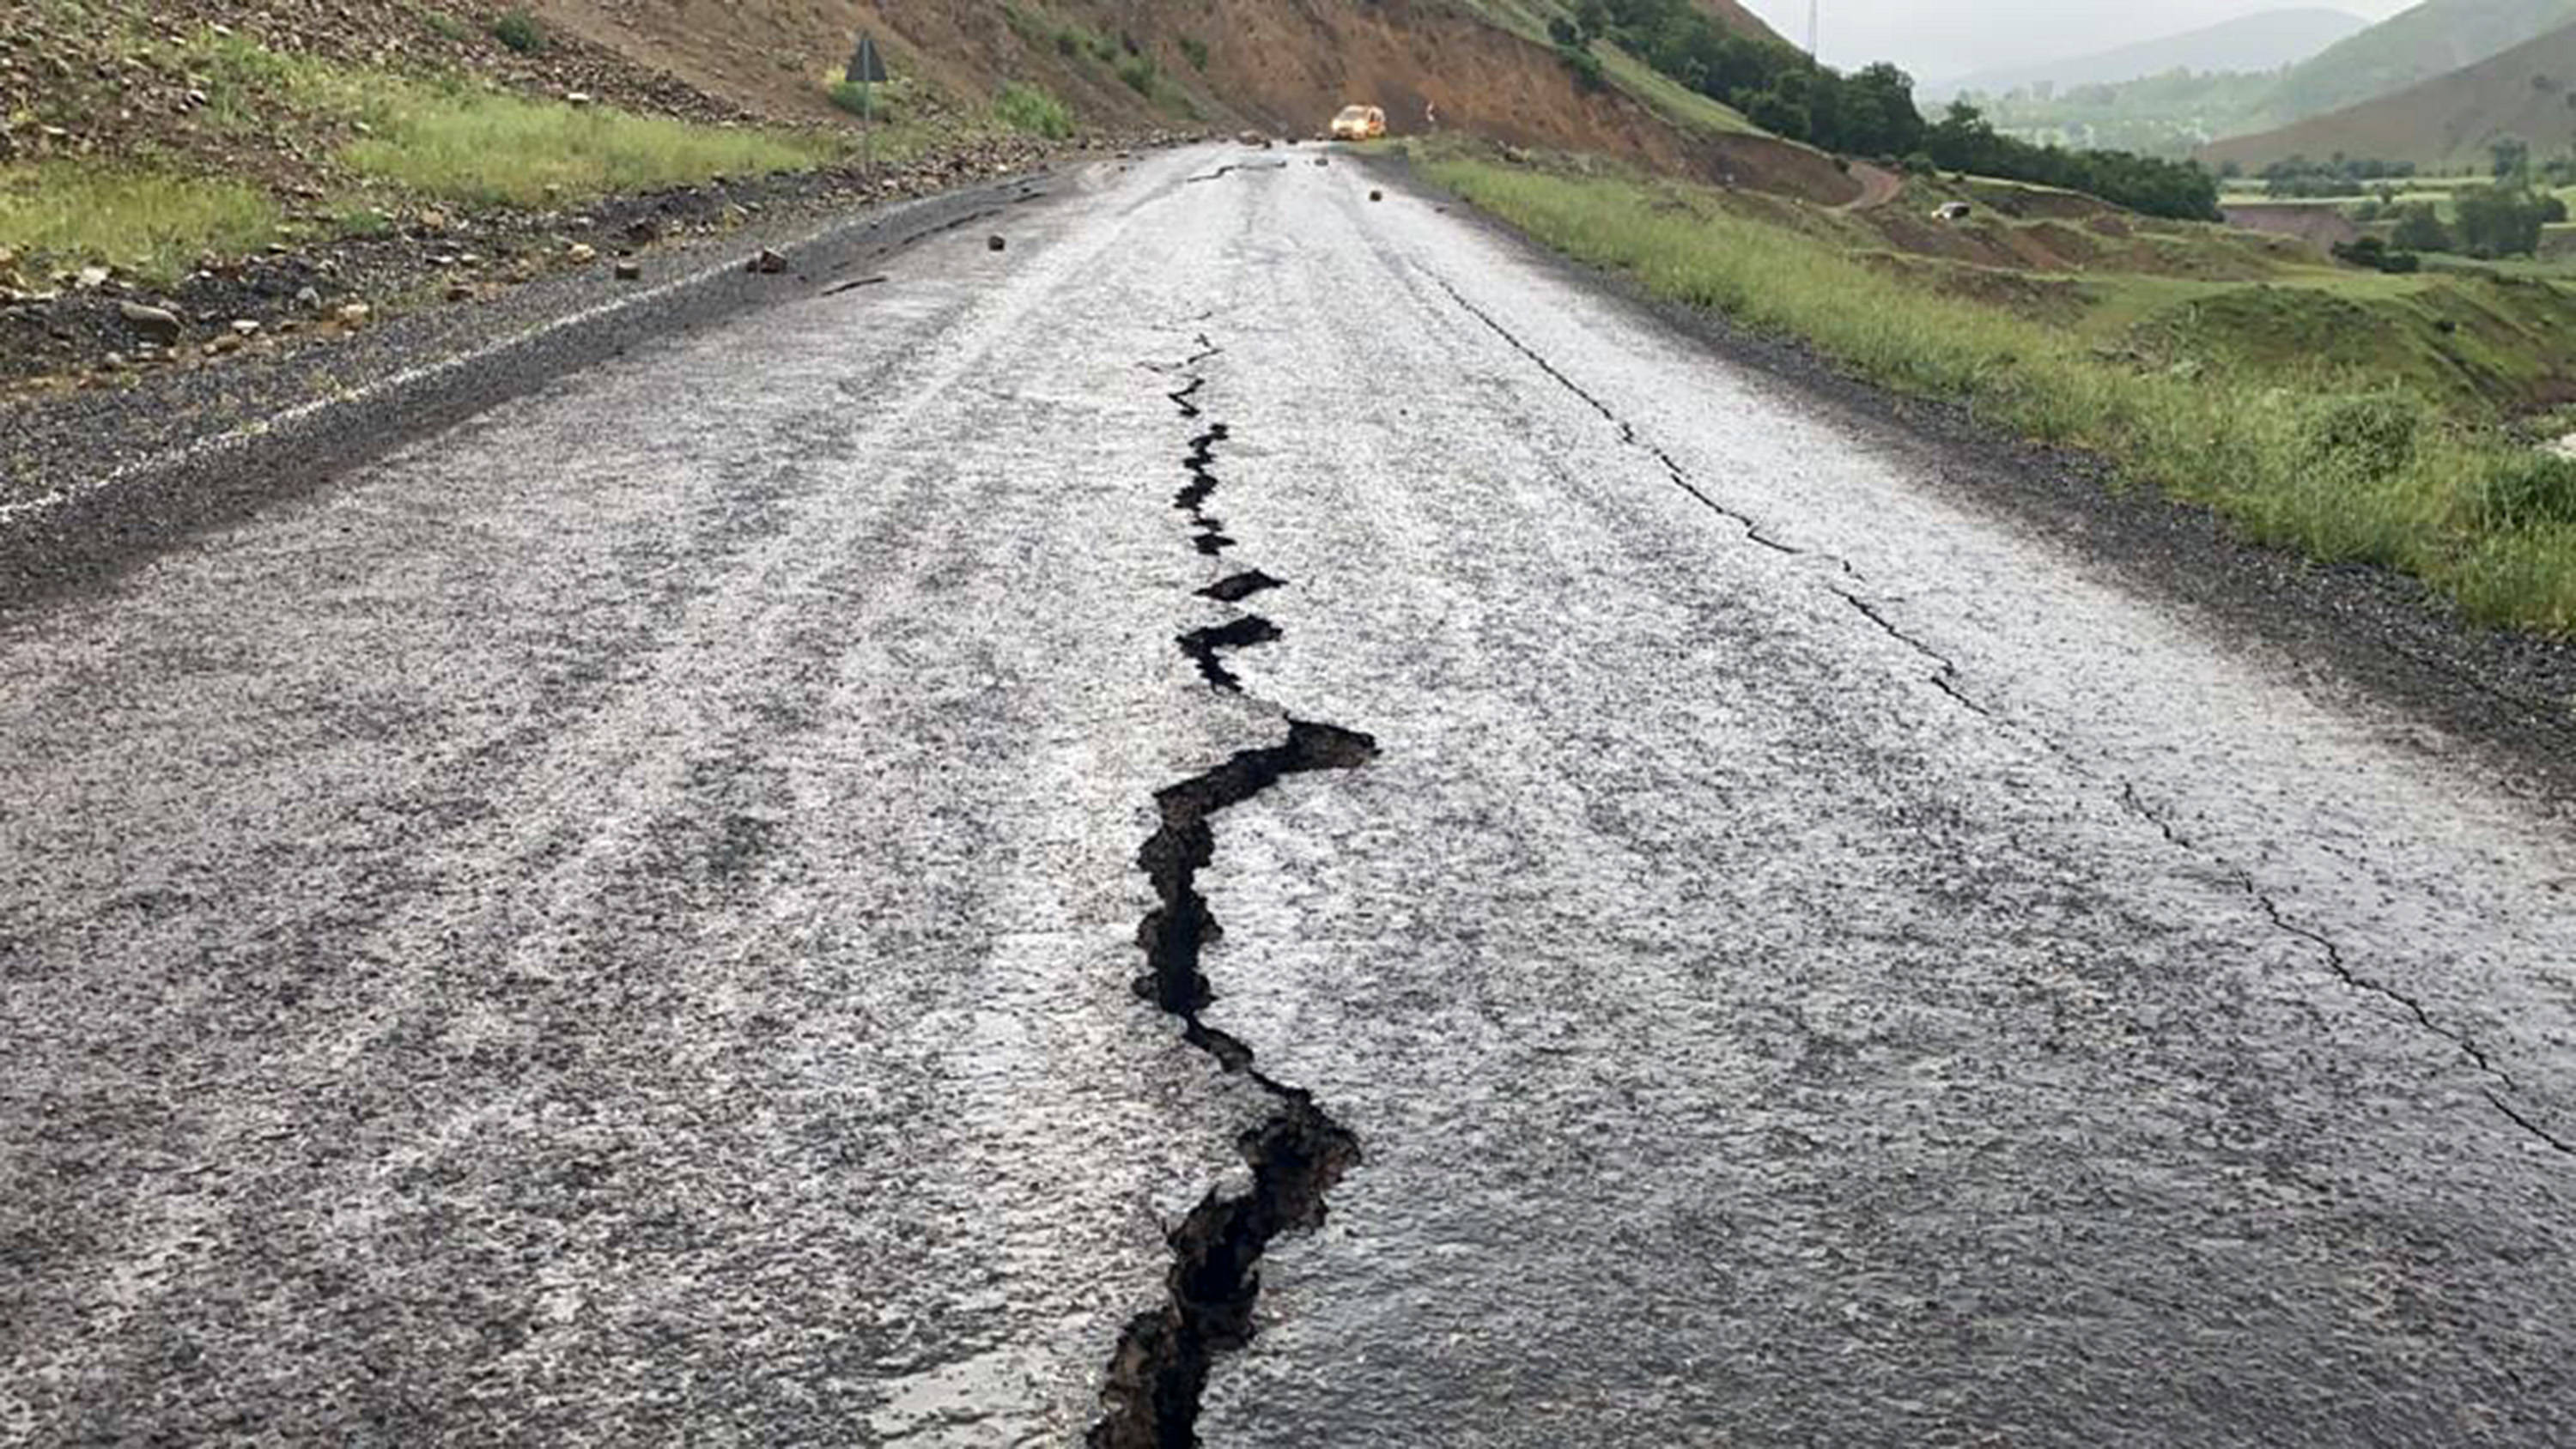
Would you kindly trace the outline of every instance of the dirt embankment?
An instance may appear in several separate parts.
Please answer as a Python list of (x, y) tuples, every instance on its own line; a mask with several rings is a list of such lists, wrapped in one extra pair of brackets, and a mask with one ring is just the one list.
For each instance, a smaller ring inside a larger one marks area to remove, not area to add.
[(548, 19), (586, 39), (765, 115), (814, 114), (824, 103), (820, 77), (846, 57), (861, 30), (876, 36), (894, 68), (955, 108), (973, 108), (1008, 81), (1040, 85), (1068, 102), (1087, 124), (1116, 127), (1258, 128), (1284, 135), (1315, 134), (1341, 105), (1357, 101), (1383, 106), (1396, 134), (1461, 129), (1511, 143), (1617, 156), (1665, 171), (1830, 202), (1858, 195), (1859, 185), (1820, 154), (1765, 137), (1688, 135), (1623, 93), (1585, 90), (1552, 51), (1452, 6), (1416, 0), (1069, 0), (1017, 8), (955, 0), (811, 0), (795, 5), (724, 0), (544, 0)]

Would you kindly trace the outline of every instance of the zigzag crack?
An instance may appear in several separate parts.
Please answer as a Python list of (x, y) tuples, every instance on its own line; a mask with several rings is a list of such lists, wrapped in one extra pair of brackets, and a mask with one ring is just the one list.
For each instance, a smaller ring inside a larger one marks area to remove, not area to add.
[[(1354, 730), (1291, 718), (1282, 744), (1237, 752), (1221, 765), (1157, 792), (1158, 827), (1137, 853), (1160, 903), (1137, 927), (1147, 969), (1131, 983), (1135, 992), (1181, 1022), (1184, 1040), (1273, 1099), (1273, 1111), (1236, 1141), (1254, 1180), (1250, 1192), (1230, 1197), (1211, 1189), (1167, 1237), (1173, 1253), (1163, 1305), (1132, 1317), (1113, 1354), (1101, 1395), (1105, 1412), (1086, 1437), (1092, 1449), (1192, 1449), (1204, 1389), (1215, 1358), (1252, 1341), (1260, 1259), (1278, 1235), (1317, 1228), (1326, 1220), (1326, 1194), (1360, 1158), (1359, 1141), (1318, 1106), (1310, 1093), (1256, 1071), (1251, 1046), (1203, 1021), (1216, 993), (1202, 966), (1203, 951), (1223, 933), (1195, 880), (1214, 857), (1213, 817), (1298, 773), (1359, 768), (1378, 754), (1377, 741)], [(1213, 686), (1230, 693), (1241, 689), (1217, 653), (1281, 637), (1270, 621), (1248, 614), (1228, 624), (1192, 631), (1179, 640)], [(1201, 508), (1216, 487), (1212, 452), (1227, 430), (1217, 423), (1193, 442), (1187, 465), (1192, 479), (1175, 501), (1199, 527), (1201, 552), (1218, 533)], [(1228, 604), (1283, 584), (1250, 569), (1197, 592)], [(1201, 376), (1170, 397), (1186, 418), (1197, 418)]]
[(1241, 693), (1241, 683), (1219, 658), (1221, 652), (1247, 648), (1281, 639), (1282, 633), (1269, 619), (1247, 614), (1223, 625), (1203, 627), (1180, 635), (1177, 640), (1183, 652), (1191, 658), (1209, 684), (1223, 692)]
[(1229, 603), (1234, 603), (1266, 590), (1285, 586), (1285, 582), (1256, 569), (1234, 574), (1198, 591), (1199, 596)]

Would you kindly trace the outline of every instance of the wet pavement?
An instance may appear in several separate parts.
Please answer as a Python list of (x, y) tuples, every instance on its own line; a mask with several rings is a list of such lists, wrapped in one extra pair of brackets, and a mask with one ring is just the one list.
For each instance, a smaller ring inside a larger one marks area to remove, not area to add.
[(0, 1442), (1011, 1444), (1902, 1444), (2576, 1443), (2576, 851), (2566, 819), (2424, 722), (1924, 478), (1913, 448), (1724, 360), (1475, 226), (1344, 165), (1260, 167), (1226, 148), (1089, 168), (1008, 219), (1006, 252), (965, 230), (886, 262), (886, 284), (782, 305), (595, 369), (0, 627), (0, 1003)]

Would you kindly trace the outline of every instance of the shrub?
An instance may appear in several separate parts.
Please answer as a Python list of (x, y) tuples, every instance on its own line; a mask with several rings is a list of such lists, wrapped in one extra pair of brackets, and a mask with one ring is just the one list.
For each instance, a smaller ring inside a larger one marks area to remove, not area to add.
[(2576, 460), (2549, 453), (2534, 452), (2517, 455), (2489, 469), (2480, 486), (2480, 505), (2491, 527), (2524, 528), (2539, 524), (2576, 524)]
[(517, 54), (532, 55), (543, 51), (547, 45), (547, 38), (543, 29), (532, 13), (524, 8), (513, 8), (502, 15), (493, 23), (492, 33), (501, 44)]
[(1010, 81), (997, 94), (993, 108), (996, 118), (1012, 129), (1053, 139), (1062, 139), (1071, 135), (1074, 129), (1073, 117), (1067, 107), (1053, 95), (1039, 87)]
[(2421, 404), (2406, 396), (2384, 393), (2334, 399), (2307, 422), (2307, 451), (2312, 465), (2352, 483), (2373, 484), (2395, 477), (2415, 461), (2421, 427)]
[(1210, 52), (1206, 43), (1194, 37), (1184, 36), (1179, 39), (1177, 43), (1184, 56), (1195, 70), (1204, 72), (1209, 62)]
[(2395, 213), (2397, 222), (2390, 241), (2395, 247), (2410, 251), (2448, 251), (2453, 243), (2449, 232), (2431, 202), (2415, 202), (2400, 206)]
[(836, 107), (849, 114), (880, 122), (888, 120), (892, 109), (886, 87), (871, 87), (862, 83), (844, 79), (830, 83), (827, 91), (829, 98)]
[(1158, 68), (1150, 58), (1139, 55), (1129, 55), (1119, 59), (1115, 66), (1116, 73), (1121, 81), (1138, 94), (1151, 99), (1155, 94), (1159, 78)]
[(1600, 92), (1606, 88), (1607, 78), (1603, 62), (1590, 49), (1581, 46), (1559, 45), (1557, 51), (1561, 60), (1571, 73), (1579, 89), (1588, 92)]

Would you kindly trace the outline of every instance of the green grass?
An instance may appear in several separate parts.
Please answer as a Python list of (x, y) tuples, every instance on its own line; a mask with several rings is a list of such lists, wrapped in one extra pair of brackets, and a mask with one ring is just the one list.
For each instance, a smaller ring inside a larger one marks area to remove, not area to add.
[[(812, 168), (848, 154), (849, 137), (711, 126), (506, 94), (459, 77), (368, 70), (270, 51), (250, 39), (208, 32), (175, 43), (139, 34), (135, 46), (198, 78), (209, 99), (197, 122), (217, 143), (247, 149), (271, 144), (283, 126), (348, 137), (332, 156), (334, 205), (325, 211), (322, 228), (339, 235), (378, 233), (389, 226), (381, 210), (409, 201), (530, 207), (598, 195), (696, 184), (717, 176)], [(201, 253), (243, 253), (284, 235), (279, 204), (255, 185), (216, 175), (176, 154), (148, 154), (107, 161), (64, 161), (0, 168), (0, 244), (47, 265), (113, 263), (154, 281), (175, 280)], [(880, 153), (901, 155), (924, 137), (898, 128), (880, 140)]]
[(1468, 200), (1577, 258), (1621, 273), (1652, 293), (1721, 313), (1755, 330), (1801, 336), (1861, 376), (1898, 390), (1957, 400), (2033, 439), (2091, 449), (2116, 462), (2123, 478), (2217, 510), (2247, 536), (2330, 560), (2361, 560), (2409, 571), (2450, 594), (2472, 618), (2554, 632), (2576, 632), (2576, 511), (2530, 504), (2524, 495), (2554, 498), (2557, 482), (2525, 479), (2528, 455), (2399, 376), (2336, 359), (2239, 357), (2217, 348), (2188, 361), (2109, 354), (2081, 332), (1932, 290), (1805, 232), (1732, 215), (1712, 195), (1609, 177), (1571, 177), (1444, 154), (1426, 159), (1425, 170)]
[(547, 202), (549, 186), (568, 196), (640, 192), (700, 183), (712, 177), (810, 168), (841, 155), (838, 143), (809, 136), (703, 126), (598, 107), (583, 108), (464, 88), (393, 87), (377, 111), (373, 134), (344, 147), (340, 160), (357, 173), (429, 197), (473, 204), (533, 207)]
[(1015, 82), (1005, 84), (997, 94), (993, 106), (995, 118), (1011, 129), (1053, 139), (1068, 138), (1075, 131), (1072, 113), (1061, 101), (1041, 87)]
[(334, 160), (363, 181), (388, 185), (434, 201), (531, 207), (548, 201), (548, 187), (569, 198), (697, 184), (715, 176), (809, 168), (838, 158), (842, 142), (819, 135), (707, 126), (598, 106), (578, 107), (486, 88), (456, 76), (419, 76), (352, 68), (268, 50), (247, 39), (206, 34), (189, 45), (186, 58), (207, 80), (209, 127), (246, 139), (268, 133), (282, 108), (345, 123), (363, 123), (372, 132), (343, 145)]
[(0, 246), (31, 257), (117, 265), (159, 283), (174, 281), (205, 251), (245, 253), (275, 237), (280, 210), (261, 190), (236, 182), (183, 176), (145, 166), (113, 166), (57, 161), (0, 169)]
[(1718, 134), (1763, 134), (1756, 126), (1732, 108), (1672, 79), (1616, 46), (1605, 44), (1593, 47), (1611, 84), (1687, 130)]

